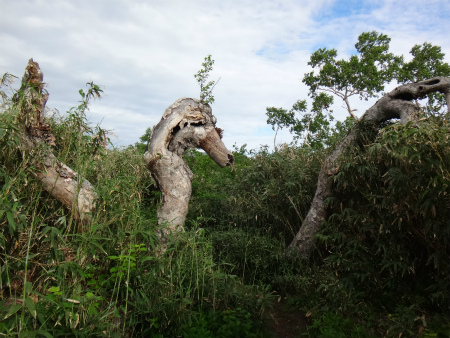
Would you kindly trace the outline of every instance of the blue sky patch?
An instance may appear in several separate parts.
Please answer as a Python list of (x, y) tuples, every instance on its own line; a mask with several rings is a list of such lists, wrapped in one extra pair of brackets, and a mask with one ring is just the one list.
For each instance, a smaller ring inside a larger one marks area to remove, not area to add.
[(268, 127), (258, 127), (256, 132), (256, 136), (273, 136), (274, 134), (274, 132), (270, 126), (266, 126)]
[(362, 0), (337, 0), (329, 7), (325, 7), (318, 16), (314, 17), (314, 20), (319, 23), (333, 19), (344, 18), (358, 15), (369, 14), (375, 9), (380, 7), (378, 1)]
[(292, 50), (292, 48), (285, 44), (281, 42), (275, 42), (277, 43), (267, 46), (267, 45), (257, 51), (256, 50), (256, 55), (264, 57), (268, 59), (276, 59), (280, 56), (289, 54)]

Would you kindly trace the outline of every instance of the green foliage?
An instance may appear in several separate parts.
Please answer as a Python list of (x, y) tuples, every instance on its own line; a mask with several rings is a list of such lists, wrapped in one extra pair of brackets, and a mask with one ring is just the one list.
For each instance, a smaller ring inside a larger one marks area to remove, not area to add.
[[(317, 248), (309, 262), (301, 262), (302, 275), (292, 268), (289, 273), (297, 281), (291, 285), (296, 296), (291, 299), (296, 305), (312, 313), (315, 320), (309, 334), (316, 337), (361, 336), (443, 336), (448, 335), (450, 318), (446, 312), (450, 290), (450, 266), (447, 258), (450, 254), (449, 219), (450, 159), (448, 149), (450, 143), (445, 101), (441, 93), (429, 95), (421, 121), (404, 126), (395, 124), (387, 125), (378, 133), (379, 126), (356, 126), (360, 141), (341, 156), (338, 174), (334, 176), (334, 194), (326, 202), (331, 214), (316, 237)], [(345, 124), (336, 123), (337, 132), (329, 134), (331, 120), (323, 119), (323, 113), (333, 101), (329, 93), (343, 100), (348, 112), (353, 113), (348, 98), (353, 95), (366, 100), (377, 95), (389, 81), (396, 80), (400, 83), (419, 81), (437, 76), (450, 76), (450, 69), (440, 48), (427, 43), (414, 46), (411, 51), (413, 59), (407, 62), (389, 52), (389, 37), (372, 32), (361, 34), (355, 47), (359, 54), (346, 60), (338, 60), (336, 50), (320, 49), (311, 55), (310, 65), (314, 71), (305, 75), (303, 82), (310, 87), (310, 95), (313, 100), (311, 113), (307, 113), (306, 104), (302, 101), (301, 119), (296, 118), (293, 109), (288, 113), (284, 109), (268, 110), (271, 114), (269, 124), (289, 127), (296, 137), (307, 131), (326, 147), (337, 143), (352, 124), (351, 119)], [(359, 324), (376, 329), (358, 331)], [(303, 147), (314, 144), (304, 136)], [(271, 204), (262, 205), (270, 209)], [(283, 114), (290, 114), (283, 120)]]
[[(239, 282), (232, 276), (227, 275), (221, 272), (219, 267), (212, 260), (212, 246), (201, 230), (194, 230), (180, 237), (173, 243), (163, 255), (159, 257), (142, 254), (134, 255), (144, 249), (142, 246), (131, 248), (131, 254), (127, 252), (123, 254), (111, 257), (116, 263), (110, 271), (117, 286), (123, 278), (118, 297), (123, 299), (128, 291), (128, 303), (132, 308), (128, 324), (133, 326), (136, 336), (145, 336), (156, 333), (167, 334), (171, 333), (175, 334), (179, 328), (189, 321), (196, 311), (220, 308), (226, 304), (231, 305), (237, 295), (236, 286)], [(239, 295), (236, 300), (240, 302)]]
[(0, 80), (0, 88), (2, 88), (0, 91), (0, 95), (2, 99), (2, 103), (0, 106), (1, 109), (4, 109), (7, 104), (8, 106), (9, 100), (9, 92), (12, 92), (12, 87), (11, 87), (14, 81), (17, 77), (11, 74), (7, 73), (5, 73)]
[[(66, 164), (78, 172), (83, 173), (86, 171), (86, 167), (94, 165), (95, 161), (105, 154), (107, 146), (109, 142), (108, 131), (104, 130), (98, 125), (92, 127), (87, 119), (86, 114), (90, 102), (101, 97), (102, 90), (95, 84), (91, 82), (86, 84), (89, 87), (84, 91), (80, 89), (79, 93), (81, 97), (78, 107), (72, 107), (63, 118), (56, 113), (48, 120), (52, 123), (52, 133), (58, 141), (53, 149), (53, 151), (57, 157), (64, 159)], [(80, 162), (77, 157), (91, 159), (89, 163)], [(78, 157), (70, 156), (76, 153)]]
[(425, 42), (421, 45), (414, 45), (409, 53), (413, 56), (412, 60), (403, 64), (399, 72), (398, 81), (401, 83), (416, 82), (432, 78), (438, 76), (450, 76), (450, 65), (444, 61), (445, 54), (442, 52), (441, 47), (430, 44)]
[(313, 324), (308, 328), (308, 336), (312, 338), (373, 338), (376, 336), (374, 334), (368, 333), (368, 330), (359, 324), (354, 322), (347, 318), (343, 318), (342, 316), (327, 312), (322, 315), (319, 319), (314, 320)]
[[(267, 124), (271, 125), (273, 130), (275, 131), (274, 142), (274, 148), (276, 148), (276, 137), (279, 130), (290, 126), (291, 132), (293, 127), (296, 123), (295, 118), (295, 112), (293, 108), (288, 112), (287, 110), (280, 108), (271, 107), (267, 107), (266, 110), (267, 120)], [(301, 105), (306, 104), (306, 102), (304, 101), (298, 104)]]
[(200, 86), (200, 99), (202, 103), (208, 104), (212, 104), (214, 101), (214, 96), (211, 94), (213, 89), (217, 83), (220, 79), (216, 82), (217, 81), (211, 81), (207, 82), (209, 75), (213, 68), (214, 61), (211, 57), (211, 55), (206, 56), (202, 65), (203, 68), (198, 71), (194, 76), (196, 79)]
[(188, 219), (195, 220), (199, 218), (202, 225), (208, 228), (218, 226), (226, 229), (230, 226), (242, 226), (262, 229), (268, 234), (272, 234), (289, 242), (296, 233), (296, 229), (309, 208), (309, 204), (313, 196), (322, 154), (311, 153), (308, 149), (298, 149), (286, 147), (275, 153), (268, 153), (266, 149), (248, 153), (244, 147), (233, 153), (236, 160), (236, 168), (218, 168), (207, 155), (196, 152), (186, 158), (194, 174), (193, 185), (193, 192)]
[(338, 97), (343, 100), (350, 115), (352, 114), (352, 110), (348, 101), (348, 98), (354, 95), (366, 100), (371, 97), (376, 97), (378, 92), (384, 90), (384, 85), (394, 79), (397, 72), (402, 62), (402, 58), (389, 53), (389, 48), (390, 38), (385, 35), (374, 31), (363, 33), (358, 37), (358, 41), (355, 45), (356, 50), (360, 54), (351, 56), (348, 60), (337, 60), (337, 50), (322, 48), (313, 53), (308, 64), (313, 68), (312, 72), (305, 74), (303, 81), (310, 89), (310, 97), (315, 98), (319, 92), (328, 92)]
[[(301, 101), (297, 101), (289, 112), (281, 108), (270, 107), (266, 108), (267, 122), (277, 133), (279, 129), (289, 127), (290, 132), (294, 135), (295, 142), (301, 141), (301, 146), (317, 150), (332, 146), (338, 142), (345, 134), (353, 122), (352, 120), (348, 119), (343, 123), (339, 121), (333, 125), (334, 118), (330, 109), (333, 102), (333, 97), (325, 93), (320, 93), (315, 96), (310, 112), (308, 109), (306, 100)], [(274, 140), (274, 146), (276, 149), (276, 134)], [(296, 118), (297, 114), (301, 118)]]
[[(445, 54), (441, 51), (441, 47), (432, 45), (429, 43), (425, 43), (422, 45), (415, 45), (410, 52), (413, 57), (411, 61), (404, 63), (399, 73), (398, 82), (401, 83), (416, 82), (432, 78), (438, 76), (450, 76), (450, 65), (444, 61)], [(440, 93), (433, 93), (428, 95), (428, 99), (424, 109), (427, 113), (432, 115), (435, 114), (444, 115), (447, 111), (446, 103), (444, 95)]]
[(187, 224), (198, 221), (203, 226), (211, 227), (221, 225), (219, 226), (227, 225), (229, 221), (229, 215), (228, 192), (227, 185), (233, 184), (238, 168), (244, 166), (250, 161), (246, 156), (245, 145), (237, 151), (233, 151), (236, 163), (236, 168), (221, 168), (205, 153), (195, 150), (188, 150), (186, 154), (185, 159), (194, 174), (194, 178), (192, 182), (192, 194), (191, 198)]
[[(305, 100), (300, 100), (296, 102), (291, 110), (271, 107), (266, 108), (267, 122), (276, 132), (283, 128), (289, 128), (296, 141), (301, 141), (301, 145), (315, 149), (327, 148), (336, 144), (340, 141), (354, 121), (350, 121), (334, 123), (333, 112), (330, 108), (334, 102), (335, 97), (341, 100), (352, 119), (357, 119), (349, 100), (353, 96), (366, 100), (378, 96), (384, 89), (385, 85), (395, 80), (399, 83), (415, 82), (438, 76), (450, 76), (450, 65), (444, 61), (444, 55), (440, 47), (425, 43), (421, 46), (416, 44), (411, 51), (413, 59), (406, 63), (403, 56), (397, 56), (389, 51), (390, 37), (373, 31), (362, 33), (359, 37), (355, 47), (357, 54), (352, 56), (347, 60), (337, 58), (337, 53), (335, 49), (320, 48), (311, 55), (308, 65), (312, 67), (312, 71), (304, 75), (303, 81), (309, 88), (309, 95), (312, 100), (312, 105), (309, 111)], [(430, 94), (424, 109), (429, 115), (439, 115), (444, 116), (446, 112), (446, 104), (444, 95), (440, 93)]]
[(187, 326), (183, 331), (183, 338), (248, 338), (267, 337), (267, 333), (257, 326), (255, 322), (251, 317), (252, 315), (248, 311), (238, 308), (235, 310), (226, 310), (220, 313), (210, 313), (203, 315), (196, 321)]
[(145, 132), (139, 139), (140, 142), (136, 142), (134, 145), (135, 148), (137, 148), (137, 151), (142, 154), (146, 151), (148, 143), (152, 133), (152, 128), (150, 127), (148, 127)]
[[(266, 114), (268, 118), (267, 120), (267, 124), (272, 125), (272, 128), (275, 132), (275, 125), (277, 129), (282, 129), (286, 127), (289, 127), (295, 124), (294, 118), (295, 114), (294, 108), (288, 112), (287, 110), (281, 108), (269, 107)], [(305, 100), (298, 105), (304, 105), (306, 104)], [(305, 106), (305, 108), (301, 107), (304, 108), (299, 110), (301, 111), (307, 110)]]
[(395, 313), (388, 314), (387, 322), (385, 325), (387, 329), (386, 337), (393, 337), (403, 336), (410, 337), (438, 337), (445, 338), (449, 336), (450, 332), (450, 323), (447, 316), (436, 315), (432, 317), (429, 317), (424, 313), (417, 315), (421, 311), (413, 305), (409, 306), (400, 305), (395, 309)]
[(313, 196), (317, 179), (318, 170), (320, 166), (321, 154), (315, 154), (306, 149), (298, 149), (286, 147), (274, 153), (269, 153), (263, 149), (252, 154), (252, 162), (238, 170), (235, 177), (234, 185), (228, 186), (230, 206), (229, 214), (233, 217), (230, 223), (256, 227), (282, 238), (288, 242), (292, 239), (296, 232), (298, 225), (306, 214)]
[[(383, 128), (375, 141), (368, 146), (354, 147), (348, 150), (342, 161), (339, 172), (335, 177), (335, 193), (327, 202), (332, 212), (317, 239), (320, 249), (316, 254), (323, 263), (315, 268), (317, 292), (321, 292), (324, 303), (320, 308), (339, 309), (348, 315), (360, 316), (368, 311), (389, 314), (397, 318), (397, 322), (387, 326), (386, 331), (401, 333), (410, 330), (411, 335), (420, 328), (415, 318), (429, 313), (445, 314), (448, 305), (450, 265), (447, 258), (450, 254), (449, 199), (450, 178), (449, 174), (450, 154), (448, 148), (450, 131), (448, 123), (435, 117), (415, 124), (400, 125), (394, 124)], [(402, 308), (412, 309), (407, 316)]]

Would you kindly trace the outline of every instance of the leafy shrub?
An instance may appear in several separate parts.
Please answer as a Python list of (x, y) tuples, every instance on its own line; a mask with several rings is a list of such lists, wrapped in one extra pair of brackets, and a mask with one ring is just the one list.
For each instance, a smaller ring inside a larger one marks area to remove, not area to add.
[[(320, 250), (316, 252), (317, 292), (321, 292), (325, 307), (332, 310), (339, 309), (347, 314), (362, 317), (367, 316), (367, 312), (390, 314), (402, 322), (394, 324), (398, 334), (415, 329), (409, 323), (417, 323), (416, 318), (444, 315), (447, 310), (450, 285), (448, 277), (450, 273), (449, 255), (450, 241), (449, 213), (450, 197), (448, 193), (450, 185), (449, 166), (450, 162), (449, 141), (449, 125), (445, 120), (432, 118), (415, 124), (386, 126), (369, 146), (360, 146), (349, 149), (342, 161), (339, 172), (335, 177), (334, 196), (326, 201), (333, 211), (317, 238)], [(413, 309), (406, 316), (402, 308)]]
[(288, 242), (294, 237), (309, 206), (315, 191), (315, 187), (322, 154), (305, 149), (286, 147), (277, 152), (269, 153), (264, 148), (257, 152), (247, 151), (244, 146), (234, 152), (236, 165), (234, 170), (224, 170), (219, 168), (205, 155), (198, 154), (189, 162), (194, 173), (192, 207), (189, 215), (190, 219), (202, 218), (202, 226), (228, 229), (230, 225), (242, 227), (254, 227)]
[(267, 337), (267, 333), (261, 330), (261, 328), (257, 326), (250, 313), (238, 307), (236, 310), (226, 310), (219, 313), (214, 313), (210, 312), (205, 315), (201, 315), (197, 320), (186, 326), (183, 330), (183, 338), (248, 338)]
[(332, 313), (325, 313), (318, 319), (314, 320), (313, 324), (308, 327), (308, 336), (312, 338), (371, 338), (375, 337), (375, 335), (368, 333), (367, 329), (359, 324), (353, 322), (349, 319)]

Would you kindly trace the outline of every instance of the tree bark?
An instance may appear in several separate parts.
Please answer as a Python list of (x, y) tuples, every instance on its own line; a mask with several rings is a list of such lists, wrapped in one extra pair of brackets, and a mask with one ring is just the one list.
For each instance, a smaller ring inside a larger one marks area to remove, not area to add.
[(212, 114), (210, 106), (192, 98), (181, 98), (167, 108), (161, 120), (153, 129), (144, 157), (153, 177), (163, 196), (161, 205), (158, 210), (158, 223), (163, 226), (160, 234), (163, 245), (170, 234), (182, 231), (184, 222), (188, 212), (188, 207), (192, 189), (192, 181), (193, 175), (184, 159), (185, 151), (190, 148), (201, 148), (221, 167), (230, 166), (234, 161), (233, 155), (226, 148), (221, 139), (222, 130), (215, 127), (216, 119)]
[[(415, 83), (402, 85), (389, 92), (369, 108), (356, 124), (369, 124), (378, 125), (383, 122), (393, 119), (399, 119), (402, 124), (415, 120), (419, 112), (419, 107), (411, 101), (420, 98), (424, 97), (428, 94), (435, 92), (440, 92), (445, 95), (447, 103), (449, 115), (450, 115), (450, 78), (439, 77)], [(300, 229), (291, 243), (288, 248), (289, 251), (295, 252), (303, 258), (308, 258), (313, 248), (314, 240), (315, 235), (320, 231), (321, 223), (327, 218), (327, 210), (324, 204), (325, 199), (332, 195), (332, 181), (331, 177), (337, 173), (339, 167), (338, 162), (339, 157), (347, 147), (351, 146), (357, 139), (357, 128), (352, 128), (348, 134), (327, 157), (324, 162), (318, 178), (317, 189), (309, 210), (301, 225)]]
[(38, 170), (33, 173), (37, 179), (41, 181), (44, 189), (71, 211), (73, 217), (78, 223), (78, 231), (81, 232), (86, 230), (89, 224), (90, 214), (94, 207), (94, 202), (96, 195), (93, 186), (86, 180), (82, 178), (73, 170), (57, 159), (52, 152), (51, 148), (54, 144), (55, 139), (51, 132), (51, 127), (43, 122), (45, 107), (49, 94), (44, 90), (43, 74), (38, 63), (30, 59), (26, 68), (22, 81), (21, 89), (23, 92), (23, 97), (16, 96), (20, 109), (20, 120), (24, 127), (22, 144), (24, 151), (32, 152), (38, 148), (42, 150), (44, 154), (43, 159), (37, 166)]

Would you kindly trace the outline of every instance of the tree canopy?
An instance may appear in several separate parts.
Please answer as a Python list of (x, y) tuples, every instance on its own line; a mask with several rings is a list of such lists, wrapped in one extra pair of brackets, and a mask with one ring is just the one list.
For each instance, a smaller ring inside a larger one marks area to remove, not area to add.
[[(358, 120), (356, 109), (351, 105), (350, 98), (356, 97), (363, 101), (382, 96), (386, 86), (394, 81), (400, 84), (415, 82), (439, 76), (450, 76), (450, 65), (444, 61), (444, 55), (440, 47), (427, 43), (413, 46), (410, 52), (412, 59), (406, 62), (404, 55), (394, 55), (389, 49), (391, 39), (386, 35), (373, 31), (363, 33), (359, 36), (355, 46), (356, 54), (351, 56), (347, 59), (339, 59), (336, 49), (320, 48), (311, 55), (308, 64), (313, 69), (304, 75), (302, 82), (308, 86), (311, 103), (310, 110), (306, 99), (298, 100), (289, 111), (282, 108), (268, 107), (266, 113), (268, 117), (267, 122), (275, 130), (283, 128), (288, 128), (296, 140), (301, 140), (304, 146), (315, 148), (327, 147), (333, 144), (340, 138), (336, 135), (342, 135), (342, 130), (352, 125), (353, 121), (343, 121), (334, 123), (333, 112), (330, 108), (337, 98), (342, 104), (344, 108), (353, 120)], [(441, 93), (434, 93), (429, 95), (426, 104), (422, 107), (426, 112), (444, 114), (445, 98)]]

